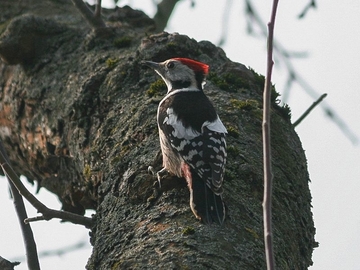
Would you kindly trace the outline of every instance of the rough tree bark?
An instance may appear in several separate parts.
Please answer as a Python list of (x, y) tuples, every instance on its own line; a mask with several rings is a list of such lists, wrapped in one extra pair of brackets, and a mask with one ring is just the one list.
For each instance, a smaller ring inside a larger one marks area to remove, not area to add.
[[(206, 41), (198, 42), (183, 35), (165, 33), (150, 35), (155, 28), (151, 20), (141, 12), (126, 8), (103, 12), (109, 28), (91, 31), (69, 1), (22, 1), (2, 0), (0, 18), (0, 91), (0, 134), (12, 163), (19, 174), (58, 195), (65, 210), (83, 214), (85, 209), (96, 209), (96, 224), (91, 232), (92, 254), (86, 266), (90, 269), (265, 269), (261, 207), (263, 187), (261, 129), (263, 77), (248, 69), (242, 64), (231, 62), (221, 49)], [(174, 56), (192, 58), (208, 63), (211, 70), (205, 90), (214, 103), (228, 131), (228, 161), (225, 183), (224, 199), (228, 209), (228, 216), (224, 226), (204, 226), (195, 219), (189, 208), (189, 195), (184, 180), (171, 177), (164, 179), (161, 191), (153, 183), (157, 180), (146, 171), (150, 164), (160, 169), (161, 162), (156, 121), (155, 117), (158, 103), (166, 90), (153, 71), (142, 68), (141, 60), (161, 61)], [(272, 105), (272, 144), (274, 178), (273, 211), (274, 241), (276, 263), (279, 269), (305, 269), (312, 264), (311, 257), (315, 244), (306, 159), (300, 141), (291, 124), (288, 108), (279, 107), (274, 99)]]

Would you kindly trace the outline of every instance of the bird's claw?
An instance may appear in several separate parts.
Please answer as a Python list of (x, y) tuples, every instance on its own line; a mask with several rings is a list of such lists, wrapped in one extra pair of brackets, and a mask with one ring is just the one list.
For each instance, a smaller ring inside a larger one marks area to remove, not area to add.
[(156, 172), (154, 168), (151, 166), (148, 167), (148, 172), (152, 174), (157, 176), (158, 184), (159, 184), (159, 188), (161, 188), (161, 180), (164, 176), (168, 174), (167, 170), (164, 168), (163, 167), (160, 171)]
[(157, 174), (156, 173), (155, 169), (153, 168), (155, 167), (149, 166), (148, 167), (148, 172), (152, 174), (153, 175)]

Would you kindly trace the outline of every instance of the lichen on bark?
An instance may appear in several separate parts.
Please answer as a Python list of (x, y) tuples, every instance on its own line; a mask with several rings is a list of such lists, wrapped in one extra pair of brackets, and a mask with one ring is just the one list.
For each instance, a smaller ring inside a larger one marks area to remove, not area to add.
[[(85, 209), (96, 209), (96, 224), (91, 233), (93, 252), (87, 264), (88, 269), (226, 269), (265, 269), (262, 221), (262, 145), (261, 141), (262, 77), (240, 64), (229, 61), (223, 50), (206, 41), (198, 42), (184, 35), (164, 33), (149, 35), (154, 28), (149, 18), (142, 13), (127, 8), (104, 12), (109, 27), (100, 31), (91, 31), (68, 3), (60, 0), (50, 2), (53, 8), (51, 16), (41, 13), (48, 2), (34, 4), (32, 14), (23, 16), (10, 1), (5, 1), (15, 11), (0, 22), (7, 25), (0, 36), (0, 55), (8, 64), (0, 61), (0, 134), (16, 171), (59, 196), (65, 210), (83, 214)], [(209, 63), (211, 73), (204, 90), (213, 102), (229, 132), (227, 139), (229, 157), (225, 179), (224, 199), (227, 205), (228, 215), (224, 226), (204, 226), (195, 219), (189, 208), (189, 195), (184, 180), (170, 176), (164, 179), (161, 191), (154, 186), (155, 178), (146, 171), (149, 164), (159, 169), (161, 165), (156, 119), (157, 105), (165, 91), (160, 87), (150, 95), (151, 85), (158, 80), (155, 74), (140, 65), (141, 60), (162, 61), (172, 57), (186, 57)], [(312, 250), (315, 245), (306, 159), (300, 141), (291, 124), (287, 109), (280, 107), (272, 100), (272, 145), (274, 177), (273, 215), (275, 255), (278, 269), (306, 269), (311, 263)], [(7, 50), (10, 41), (18, 48), (24, 46), (31, 51), (17, 53)], [(33, 46), (28, 48), (21, 40), (30, 34)], [(69, 20), (65, 19), (63, 10), (69, 10)], [(16, 22), (17, 31), (10, 31)], [(53, 15), (57, 9), (60, 19)], [(48, 28), (48, 32), (40, 32)]]

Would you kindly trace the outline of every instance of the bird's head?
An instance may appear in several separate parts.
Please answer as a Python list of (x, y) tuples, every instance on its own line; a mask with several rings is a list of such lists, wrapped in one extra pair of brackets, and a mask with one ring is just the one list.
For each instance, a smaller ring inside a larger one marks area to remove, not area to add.
[(149, 61), (145, 61), (144, 64), (154, 69), (162, 78), (168, 87), (168, 91), (179, 89), (188, 88), (196, 88), (202, 91), (202, 86), (205, 77), (208, 73), (209, 66), (205, 64), (191, 59), (185, 58), (172, 58), (160, 63)]

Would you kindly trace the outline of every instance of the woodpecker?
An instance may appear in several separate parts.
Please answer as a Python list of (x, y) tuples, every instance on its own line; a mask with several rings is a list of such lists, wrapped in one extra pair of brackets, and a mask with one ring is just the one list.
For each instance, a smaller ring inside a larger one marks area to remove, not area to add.
[(157, 116), (160, 143), (163, 160), (163, 169), (157, 172), (158, 180), (167, 172), (186, 179), (190, 194), (190, 207), (195, 216), (205, 224), (214, 223), (223, 224), (225, 217), (225, 207), (222, 199), (223, 187), (222, 189), (226, 160), (226, 142), (225, 138), (227, 131), (219, 117), (213, 105), (203, 91), (204, 80), (210, 67), (203, 63), (187, 58), (172, 58), (160, 63), (145, 60), (144, 64), (153, 69), (158, 73), (167, 85), (167, 93), (158, 105)]

